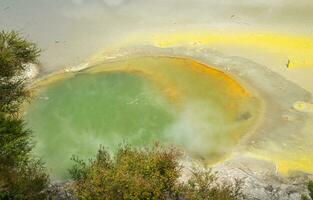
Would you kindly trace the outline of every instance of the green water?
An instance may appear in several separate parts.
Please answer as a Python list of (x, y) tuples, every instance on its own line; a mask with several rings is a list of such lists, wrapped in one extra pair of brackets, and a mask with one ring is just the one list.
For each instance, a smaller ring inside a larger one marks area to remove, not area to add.
[(33, 103), (28, 113), (27, 117), (30, 126), (35, 133), (37, 143), (35, 151), (42, 156), (53, 174), (58, 178), (63, 178), (67, 177), (67, 169), (71, 164), (70, 157), (74, 154), (78, 155), (83, 158), (89, 158), (95, 153), (101, 144), (111, 150), (116, 148), (120, 143), (125, 142), (138, 146), (145, 145), (157, 140), (162, 140), (164, 128), (173, 122), (173, 113), (171, 113), (169, 106), (156, 89), (151, 86), (150, 82), (137, 75), (122, 73), (108, 73), (104, 74), (89, 75), (87, 74), (78, 75), (74, 78), (56, 84), (41, 92), (38, 99)]
[(224, 158), (232, 152), (241, 138), (257, 118), (258, 103), (256, 98), (243, 92), (241, 87), (229, 77), (222, 73), (209, 68), (191, 60), (165, 57), (143, 57), (129, 60), (103, 64), (89, 69), (73, 76), (67, 74), (65, 79), (48, 84), (39, 85), (39, 92), (28, 108), (26, 117), (29, 127), (33, 130), (37, 144), (33, 152), (41, 157), (55, 179), (65, 179), (69, 177), (67, 171), (73, 163), (70, 159), (72, 155), (77, 155), (81, 158), (87, 159), (95, 155), (101, 144), (113, 152), (121, 143), (125, 142), (135, 146), (147, 146), (157, 141), (166, 144), (173, 144), (194, 158), (199, 159), (206, 163), (213, 163)]

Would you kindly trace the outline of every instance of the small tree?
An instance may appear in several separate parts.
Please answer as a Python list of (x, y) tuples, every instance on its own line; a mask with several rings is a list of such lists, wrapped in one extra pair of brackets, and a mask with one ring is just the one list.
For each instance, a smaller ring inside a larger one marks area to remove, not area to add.
[(31, 141), (31, 132), (25, 128), (23, 120), (16, 115), (19, 109), (20, 105), (28, 96), (25, 86), (25, 78), (22, 76), (27, 64), (35, 62), (40, 52), (36, 45), (24, 39), (15, 32), (2, 32), (0, 34), (0, 199), (44, 199), (44, 191), (49, 182), (49, 178), (46, 173), (41, 162), (30, 155), (33, 145)]
[(17, 112), (20, 104), (28, 96), (25, 87), (25, 78), (22, 76), (25, 71), (25, 67), (30, 63), (36, 63), (39, 55), (40, 51), (35, 44), (30, 42), (26, 40), (17, 33), (13, 31), (7, 32), (2, 31), (0, 34), (0, 107), (0, 112), (13, 113)]

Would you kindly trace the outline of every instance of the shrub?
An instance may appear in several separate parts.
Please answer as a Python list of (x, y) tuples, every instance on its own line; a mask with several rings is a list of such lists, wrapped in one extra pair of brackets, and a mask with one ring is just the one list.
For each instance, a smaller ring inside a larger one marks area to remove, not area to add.
[(75, 158), (76, 164), (70, 171), (71, 175), (77, 182), (75, 185), (75, 190), (79, 199), (105, 199), (109, 200), (122, 199), (167, 199), (172, 196), (175, 196), (175, 189), (177, 180), (180, 174), (180, 169), (177, 158), (178, 155), (176, 151), (172, 150), (163, 151), (158, 146), (151, 149), (146, 149), (142, 150), (131, 148), (128, 146), (122, 146), (113, 159), (102, 147), (98, 152), (96, 160), (90, 162), (89, 166), (84, 162)]
[(28, 160), (9, 170), (7, 169), (3, 170), (2, 179), (4, 174), (4, 181), (0, 187), (0, 199), (34, 200), (41, 199), (46, 199), (46, 194), (45, 192), (48, 186), (49, 178), (45, 171), (46, 170), (42, 167), (42, 163), (38, 160), (32, 159), (33, 160)]
[(233, 200), (237, 199), (242, 196), (240, 182), (236, 180), (234, 185), (226, 184), (224, 184), (218, 181), (216, 177), (216, 174), (210, 171), (210, 170), (208, 171), (194, 171), (192, 176), (189, 181), (188, 179), (188, 184), (184, 186), (183, 195), (186, 199), (199, 200)]
[(44, 199), (44, 191), (49, 182), (49, 178), (46, 173), (40, 160), (34, 159), (30, 154), (33, 146), (31, 142), (31, 132), (24, 127), (24, 122), (17, 114), (21, 103), (28, 97), (24, 79), (22, 75), (26, 64), (36, 61), (39, 51), (36, 45), (20, 37), (18, 33), (14, 32), (0, 32), (0, 199)]
[(24, 129), (23, 122), (22, 120), (12, 117), (6, 116), (0, 113), (0, 199), (22, 199), (42, 199), (43, 194), (42, 191), (47, 187), (49, 180), (39, 160), (35, 160), (28, 155), (32, 148), (32, 144), (30, 142), (30, 132)]
[(145, 199), (182, 199), (233, 200), (240, 196), (239, 185), (233, 190), (231, 186), (215, 185), (215, 175), (209, 171), (205, 172), (196, 172), (188, 182), (184, 184), (179, 181), (181, 174), (181, 167), (179, 163), (180, 153), (173, 149), (165, 149), (157, 145), (150, 149), (138, 149), (127, 146), (122, 146), (113, 157), (101, 147), (95, 160), (91, 160), (87, 163), (75, 157), (72, 158), (76, 163), (70, 171), (71, 176), (74, 180), (73, 190), (78, 199), (105, 199), (103, 200), (128, 199), (138, 200)]
[(7, 32), (2, 31), (0, 34), (0, 99), (0, 111), (8, 113), (17, 113), (20, 103), (23, 102), (28, 95), (25, 86), (25, 81), (22, 75), (25, 70), (25, 66), (30, 63), (35, 63), (39, 55), (40, 51), (35, 44), (30, 42), (26, 40), (17, 33), (13, 31)]

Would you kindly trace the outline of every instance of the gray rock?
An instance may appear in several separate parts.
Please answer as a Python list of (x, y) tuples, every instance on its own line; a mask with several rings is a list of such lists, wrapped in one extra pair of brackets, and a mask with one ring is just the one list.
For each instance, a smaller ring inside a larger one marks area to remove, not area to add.
[(309, 196), (309, 192), (307, 188), (307, 181), (308, 179), (306, 174), (301, 174), (299, 173), (293, 176), (285, 177), (279, 174), (276, 170), (275, 165), (269, 162), (261, 160), (258, 160), (242, 156), (218, 165), (212, 168), (212, 170), (217, 173), (218, 180), (223, 182), (227, 182), (231, 184), (236, 180), (240, 180), (243, 194), (244, 195), (243, 199), (248, 200), (300, 200), (304, 197), (311, 199)]
[(74, 183), (71, 181), (67, 181), (69, 182), (55, 182), (51, 184), (47, 191), (48, 195), (48, 199), (53, 200), (75, 200), (78, 198), (75, 198), (75, 197), (71, 190), (71, 185)]

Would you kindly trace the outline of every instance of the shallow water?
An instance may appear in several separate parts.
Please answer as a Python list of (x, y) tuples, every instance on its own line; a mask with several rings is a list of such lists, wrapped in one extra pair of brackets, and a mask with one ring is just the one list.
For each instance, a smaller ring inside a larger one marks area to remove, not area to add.
[(115, 149), (121, 142), (126, 141), (135, 145), (145, 145), (154, 140), (158, 140), (162, 139), (162, 135), (157, 135), (162, 133), (165, 127), (173, 121), (173, 115), (168, 107), (169, 106), (159, 93), (160, 92), (151, 87), (151, 83), (142, 77), (130, 74), (118, 72), (119, 73), (112, 73), (91, 75), (83, 74), (52, 86), (40, 94), (41, 99), (36, 100), (29, 111), (28, 117), (29, 121), (29, 126), (34, 130), (37, 143), (36, 150), (44, 159), (51, 168), (53, 174), (60, 177), (66, 177), (66, 168), (70, 166), (70, 162), (69, 158), (74, 154), (87, 158), (92, 156), (97, 150), (100, 144), (111, 149)]
[(87, 159), (95, 154), (100, 145), (107, 147), (110, 151), (114, 151), (121, 143), (125, 142), (135, 146), (145, 146), (159, 140), (163, 144), (172, 144), (185, 151), (189, 155), (206, 163), (211, 163), (221, 160), (231, 153), (240, 139), (255, 122), (258, 116), (259, 106), (258, 100), (235, 81), (223, 73), (188, 59), (160, 57), (142, 57), (117, 62), (102, 64), (86, 70), (64, 80), (49, 84), (39, 90), (37, 97), (28, 108), (26, 117), (29, 126), (34, 132), (37, 143), (34, 153), (41, 156), (55, 179), (63, 179), (68, 177), (67, 170), (71, 165), (70, 157), (75, 154)]

